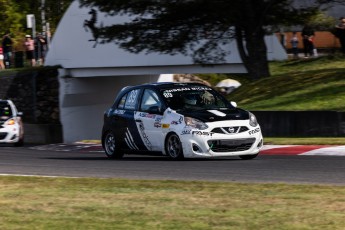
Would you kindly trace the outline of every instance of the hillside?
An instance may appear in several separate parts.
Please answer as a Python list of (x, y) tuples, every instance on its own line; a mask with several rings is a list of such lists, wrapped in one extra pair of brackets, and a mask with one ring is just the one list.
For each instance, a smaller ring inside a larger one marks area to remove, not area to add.
[[(326, 56), (314, 59), (308, 59), (290, 60), (282, 62), (274, 62), (270, 63), (271, 77), (252, 82), (240, 76), (226, 76), (239, 80), (243, 85), (228, 96), (228, 100), (236, 101), (241, 108), (252, 110), (298, 111), (307, 110), (324, 110), (345, 111), (345, 58), (342, 56)], [(221, 76), (223, 79), (225, 76)]]

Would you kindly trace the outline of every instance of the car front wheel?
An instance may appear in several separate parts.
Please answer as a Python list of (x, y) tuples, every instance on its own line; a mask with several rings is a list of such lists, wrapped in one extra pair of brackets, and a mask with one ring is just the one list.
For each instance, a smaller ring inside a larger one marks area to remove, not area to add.
[(178, 136), (178, 135), (174, 134), (171, 134), (167, 137), (165, 145), (165, 150), (169, 157), (174, 160), (180, 160), (184, 159), (184, 156), (181, 142)]
[(24, 145), (24, 139), (22, 138), (20, 138), (18, 142), (14, 143), (15, 148), (16, 147), (20, 147)]
[(106, 133), (103, 138), (103, 143), (105, 152), (108, 158), (115, 159), (120, 159), (124, 156), (123, 152), (120, 152), (116, 142), (116, 140), (115, 136), (113, 132), (110, 131)]

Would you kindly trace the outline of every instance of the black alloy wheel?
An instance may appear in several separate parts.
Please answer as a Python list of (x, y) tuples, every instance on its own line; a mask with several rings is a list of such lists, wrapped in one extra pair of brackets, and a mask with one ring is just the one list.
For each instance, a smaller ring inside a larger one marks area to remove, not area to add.
[(165, 144), (165, 150), (169, 157), (174, 160), (180, 160), (184, 159), (184, 157), (182, 145), (180, 140), (177, 134), (173, 133), (167, 137)]
[(116, 143), (116, 141), (115, 136), (113, 132), (110, 131), (106, 133), (103, 138), (103, 143), (105, 152), (108, 158), (115, 159), (120, 159), (123, 157), (124, 153), (120, 151)]

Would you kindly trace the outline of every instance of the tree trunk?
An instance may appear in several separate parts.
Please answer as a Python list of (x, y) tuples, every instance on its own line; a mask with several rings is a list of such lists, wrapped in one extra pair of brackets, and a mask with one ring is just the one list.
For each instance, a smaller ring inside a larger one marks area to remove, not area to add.
[(244, 31), (239, 28), (236, 28), (236, 39), (239, 53), (244, 65), (246, 68), (251, 79), (256, 80), (261, 79), (259, 78), (269, 77), (270, 75), (267, 56), (267, 48), (265, 42), (265, 35), (263, 31), (249, 33)]

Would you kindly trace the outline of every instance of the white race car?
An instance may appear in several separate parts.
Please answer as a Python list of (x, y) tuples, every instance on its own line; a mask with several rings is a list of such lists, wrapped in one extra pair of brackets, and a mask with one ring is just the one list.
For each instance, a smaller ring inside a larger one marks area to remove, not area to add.
[(243, 159), (253, 159), (258, 155), (263, 143), (263, 139), (260, 127), (255, 117), (252, 113), (236, 107), (236, 103), (227, 101), (220, 93), (210, 87), (195, 83), (154, 83), (123, 88), (116, 98), (115, 103), (104, 113), (104, 123), (102, 133), (102, 144), (106, 154), (110, 158), (122, 158), (126, 150), (143, 151), (158, 152), (177, 160), (184, 158), (238, 156)]
[(0, 98), (0, 143), (12, 143), (16, 146), (22, 146), (24, 142), (24, 130), (22, 121), (21, 117), (22, 113), (17, 111), (17, 109), (13, 102), (10, 100), (1, 100)]

